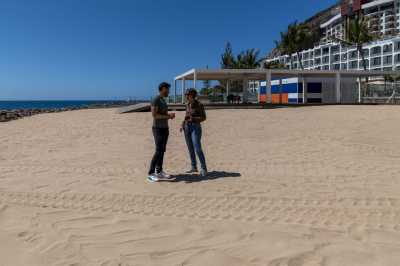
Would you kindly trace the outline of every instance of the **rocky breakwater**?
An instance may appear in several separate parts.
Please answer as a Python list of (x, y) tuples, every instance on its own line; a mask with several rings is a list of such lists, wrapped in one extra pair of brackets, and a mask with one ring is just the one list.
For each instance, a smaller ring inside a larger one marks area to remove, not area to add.
[(136, 102), (118, 101), (114, 102), (100, 103), (96, 103), (77, 107), (72, 106), (63, 108), (55, 108), (33, 109), (28, 109), (6, 110), (0, 110), (0, 122), (7, 122), (39, 114), (48, 113), (54, 113), (70, 111), (86, 109), (92, 109), (113, 108), (136, 104)]
[(90, 106), (87, 106), (83, 107), (78, 107), (80, 108), (75, 107), (65, 108), (45, 109), (29, 109), (9, 110), (0, 110), (0, 122), (7, 122), (39, 114), (48, 113), (55, 113), (60, 112), (71, 111), (81, 109), (88, 109), (89, 107)]

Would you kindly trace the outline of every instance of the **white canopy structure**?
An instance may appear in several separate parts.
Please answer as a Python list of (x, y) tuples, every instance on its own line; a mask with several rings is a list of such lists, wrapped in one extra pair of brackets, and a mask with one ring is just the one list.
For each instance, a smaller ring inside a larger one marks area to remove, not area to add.
[[(350, 78), (358, 79), (358, 89), (359, 99), (361, 102), (361, 79), (364, 78), (391, 76), (399, 75), (400, 71), (351, 71), (309, 70), (281, 70), (259, 69), (220, 69), (216, 70), (204, 69), (193, 69), (175, 77), (174, 82), (175, 103), (177, 99), (177, 82), (181, 80), (181, 88), (182, 102), (184, 98), (183, 96), (186, 89), (186, 81), (193, 81), (192, 87), (196, 89), (197, 82), (200, 80), (226, 80), (227, 82), (226, 94), (229, 95), (229, 80), (243, 80), (243, 84), (248, 84), (248, 81), (266, 81), (267, 87), (267, 99), (271, 99), (271, 81), (275, 79), (296, 77), (303, 81), (307, 78), (330, 78), (335, 80), (336, 96), (336, 103), (341, 103), (341, 79)], [(303, 94), (307, 91), (303, 89)], [(305, 82), (302, 83), (304, 87)]]

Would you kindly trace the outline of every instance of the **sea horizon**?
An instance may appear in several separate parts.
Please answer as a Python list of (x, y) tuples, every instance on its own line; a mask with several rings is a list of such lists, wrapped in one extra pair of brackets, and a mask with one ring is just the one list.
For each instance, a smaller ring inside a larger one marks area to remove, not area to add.
[(15, 110), (38, 109), (47, 109), (70, 108), (81, 108), (86, 106), (101, 105), (121, 104), (125, 103), (141, 101), (142, 100), (0, 100), (0, 110)]

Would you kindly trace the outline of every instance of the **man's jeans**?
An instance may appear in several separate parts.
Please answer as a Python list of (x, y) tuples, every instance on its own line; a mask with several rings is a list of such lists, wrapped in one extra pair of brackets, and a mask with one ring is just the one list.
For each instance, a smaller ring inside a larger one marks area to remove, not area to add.
[(199, 159), (201, 165), (201, 169), (206, 170), (207, 170), (207, 168), (204, 154), (202, 148), (201, 144), (202, 130), (201, 125), (198, 123), (187, 123), (184, 127), (185, 138), (189, 153), (190, 156), (192, 169), (197, 169), (196, 157), (196, 153)]
[(169, 133), (169, 129), (167, 128), (153, 128), (153, 133), (156, 149), (153, 157), (151, 163), (149, 171), (149, 175), (163, 171), (163, 164), (164, 154), (166, 150), (166, 146), (168, 141)]

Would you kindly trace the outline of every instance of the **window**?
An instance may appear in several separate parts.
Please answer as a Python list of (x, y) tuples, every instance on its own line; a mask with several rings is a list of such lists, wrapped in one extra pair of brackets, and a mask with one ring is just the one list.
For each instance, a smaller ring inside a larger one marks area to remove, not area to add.
[(395, 46), (395, 51), (400, 51), (400, 41), (396, 43)]
[(321, 60), (322, 59), (318, 58), (316, 59), (315, 60), (315, 64), (317, 65), (321, 64)]
[[(360, 69), (364, 69), (364, 65), (363, 60), (360, 60), (359, 63), (359, 67)], [(369, 67), (369, 61), (367, 58), (365, 61), (365, 65), (368, 70)]]
[(331, 48), (331, 52), (332, 54), (337, 53), (339, 52), (340, 48), (340, 46), (332, 46)]
[(372, 50), (372, 55), (376, 55), (381, 54), (382, 48), (379, 46), (375, 46), (377, 47), (373, 47)]
[(333, 67), (335, 70), (340, 70), (340, 64), (334, 64)]
[(340, 55), (338, 54), (336, 55), (334, 55), (333, 60), (333, 62), (338, 62), (340, 59)]
[(358, 51), (356, 50), (349, 52), (349, 59), (357, 59), (358, 57)]
[(344, 63), (342, 64), (341, 65), (341, 69), (343, 70), (347, 70), (347, 65), (348, 64)]
[(384, 64), (392, 64), (393, 62), (393, 56), (391, 55), (387, 56), (385, 56), (384, 59)]
[(381, 57), (375, 57), (377, 58), (373, 58), (372, 63), (373, 66), (376, 66), (381, 65)]
[(323, 55), (329, 54), (329, 47), (325, 47), (327, 48), (323, 48), (322, 51)]
[(329, 56), (324, 56), (323, 59), (323, 63), (325, 64), (329, 63)]
[(321, 56), (321, 49), (316, 49), (318, 50), (315, 50), (314, 54), (316, 55), (314, 56)]
[(368, 57), (369, 55), (369, 49), (363, 49), (363, 53), (364, 57)]
[(342, 55), (342, 61), (346, 61), (347, 59), (347, 53), (343, 54)]
[(383, 50), (384, 53), (392, 52), (393, 45), (391, 44), (387, 45), (384, 45)]
[(358, 61), (352, 61), (348, 64), (350, 64), (349, 67), (351, 69), (357, 69), (358, 67)]
[(396, 63), (400, 63), (400, 54), (396, 54), (398, 55), (395, 55), (395, 61)]

